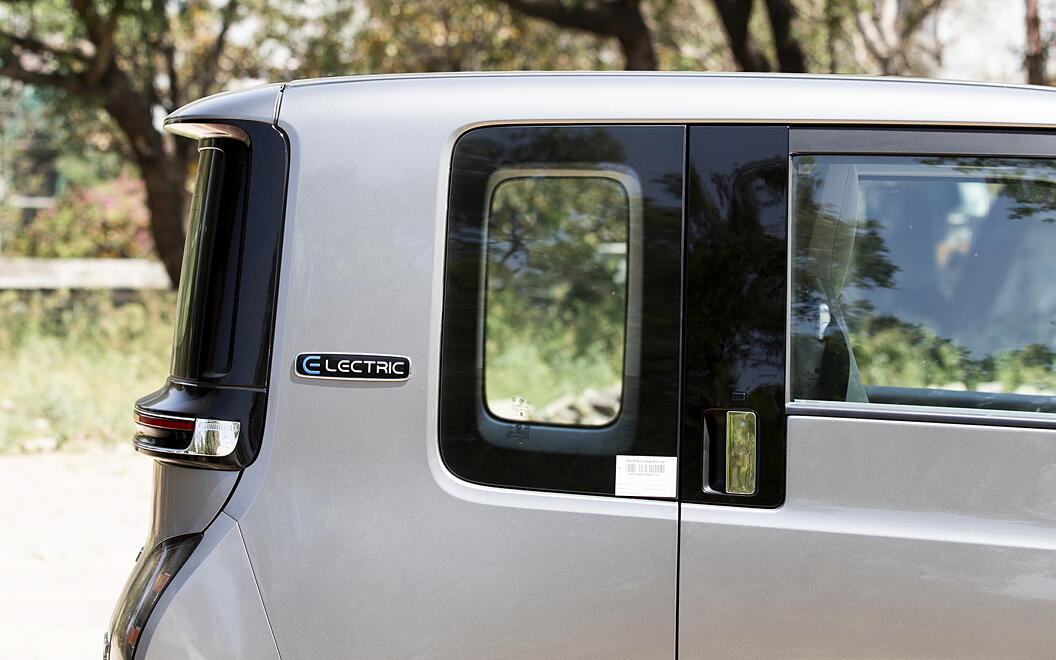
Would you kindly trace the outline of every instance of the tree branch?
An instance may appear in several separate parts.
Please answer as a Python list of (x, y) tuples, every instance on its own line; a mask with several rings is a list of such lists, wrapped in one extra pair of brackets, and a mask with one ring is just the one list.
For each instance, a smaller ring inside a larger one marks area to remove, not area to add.
[(192, 78), (196, 88), (194, 92), (198, 95), (206, 95), (213, 91), (220, 60), (226, 45), (226, 37), (229, 30), (234, 21), (238, 6), (237, 0), (230, 0), (220, 12), (221, 25), (212, 47), (207, 52), (203, 60), (197, 68), (200, 73)]
[(921, 25), (928, 17), (941, 7), (945, 0), (932, 0), (929, 2), (923, 2), (921, 9), (917, 12), (904, 14), (906, 18), (899, 33), (898, 47), (901, 48), (907, 45)]
[(3, 58), (0, 67), (0, 75), (38, 86), (59, 88), (78, 95), (87, 95), (89, 90), (83, 75), (75, 72), (48, 71), (26, 67), (21, 54), (31, 53), (39, 57), (51, 56), (59, 60), (75, 60), (79, 62), (89, 61), (84, 55), (71, 50), (50, 46), (38, 40), (0, 31), (0, 51), (5, 50), (10, 54)]
[(749, 23), (753, 5), (751, 0), (712, 0), (713, 4), (721, 19), (725, 29), (729, 46), (734, 57), (742, 71), (770, 71), (772, 67), (764, 54), (755, 44), (749, 30)]
[(101, 41), (102, 34), (100, 28), (99, 18), (92, 3), (87, 0), (70, 0), (70, 4), (79, 19), (87, 34), (90, 42), (97, 46)]
[(586, 0), (575, 6), (568, 6), (560, 0), (503, 0), (509, 7), (528, 15), (547, 20), (561, 26), (583, 30), (602, 36), (615, 37), (620, 44), (625, 60), (625, 68), (631, 70), (652, 70), (657, 66), (651, 33), (640, 11), (639, 0)]
[(123, 9), (123, 4), (122, 0), (117, 0), (113, 9), (105, 24), (98, 33), (99, 41), (94, 43), (96, 51), (92, 65), (88, 75), (89, 83), (97, 83), (103, 74), (113, 63), (113, 49), (117, 25), (120, 14)]
[(792, 33), (792, 26), (797, 14), (796, 9), (790, 0), (766, 0), (767, 11), (775, 45), (779, 68), (781, 72), (801, 73), (807, 70), (804, 52), (798, 40)]
[(8, 32), (0, 31), (0, 45), (5, 42), (17, 47), (24, 51), (50, 55), (60, 58), (66, 58), (83, 62), (89, 62), (90, 58), (78, 51), (50, 45), (38, 40), (27, 37), (19, 36)]
[(181, 89), (181, 85), (176, 65), (175, 47), (169, 44), (161, 50), (165, 61), (169, 85), (169, 106), (167, 112), (175, 111), (185, 103)]
[(0, 66), (0, 76), (43, 87), (50, 87), (62, 89), (77, 95), (88, 95), (78, 76), (68, 74), (48, 73), (26, 69), (17, 57), (8, 57)]
[(871, 17), (872, 23), (866, 21), (866, 14), (862, 11), (854, 11), (855, 24), (862, 44), (880, 68), (882, 74), (887, 75), (891, 73), (889, 49), (885, 47), (883, 33), (875, 16)]

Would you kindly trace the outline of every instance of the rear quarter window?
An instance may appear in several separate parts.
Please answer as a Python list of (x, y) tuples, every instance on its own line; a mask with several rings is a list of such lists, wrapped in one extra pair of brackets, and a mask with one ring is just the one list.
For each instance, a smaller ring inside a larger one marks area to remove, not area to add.
[(614, 495), (617, 455), (675, 457), (677, 450), (683, 146), (685, 129), (680, 126), (497, 126), (471, 130), (456, 142), (451, 172), (441, 353), (440, 450), (447, 468), (466, 480), (490, 485)]

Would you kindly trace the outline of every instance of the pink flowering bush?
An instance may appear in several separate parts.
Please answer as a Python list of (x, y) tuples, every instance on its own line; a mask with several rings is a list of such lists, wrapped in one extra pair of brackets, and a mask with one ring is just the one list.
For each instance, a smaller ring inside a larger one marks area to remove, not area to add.
[(114, 179), (88, 187), (72, 187), (59, 196), (54, 207), (42, 210), (27, 224), (16, 223), (5, 232), (3, 247), (5, 255), (54, 258), (118, 258), (151, 257), (154, 253), (154, 246), (149, 227), (149, 214), (145, 202), (145, 193), (142, 181), (125, 173)]

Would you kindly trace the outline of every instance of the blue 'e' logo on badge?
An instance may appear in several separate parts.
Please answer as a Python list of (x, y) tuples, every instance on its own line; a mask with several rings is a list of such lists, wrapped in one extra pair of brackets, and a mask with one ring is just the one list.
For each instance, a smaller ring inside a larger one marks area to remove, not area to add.
[(306, 355), (302, 361), (302, 369), (306, 374), (313, 375), (317, 375), (321, 373), (320, 369), (321, 363), (317, 360), (321, 359), (319, 355)]

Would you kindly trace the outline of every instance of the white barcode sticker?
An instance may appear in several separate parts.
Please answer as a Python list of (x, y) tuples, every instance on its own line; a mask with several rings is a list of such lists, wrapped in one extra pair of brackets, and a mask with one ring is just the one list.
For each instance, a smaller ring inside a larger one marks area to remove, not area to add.
[(673, 457), (655, 456), (638, 456), (616, 455), (615, 495), (620, 496), (647, 497), (676, 497), (677, 458)]

